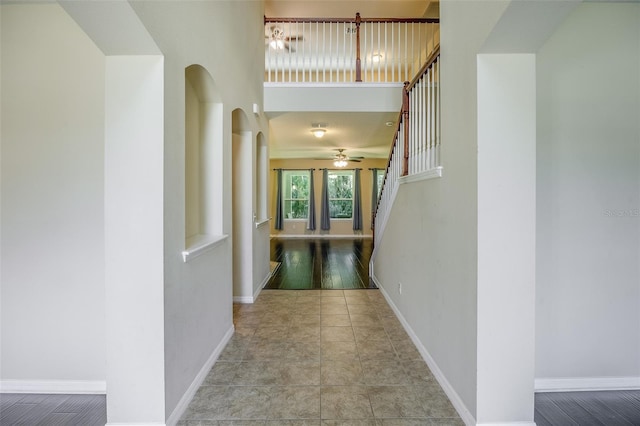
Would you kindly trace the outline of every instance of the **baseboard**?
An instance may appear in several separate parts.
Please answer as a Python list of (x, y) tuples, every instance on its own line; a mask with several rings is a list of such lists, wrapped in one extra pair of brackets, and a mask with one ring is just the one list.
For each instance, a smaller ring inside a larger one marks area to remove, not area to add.
[(232, 324), (225, 334), (222, 340), (214, 350), (189, 387), (169, 417), (166, 422), (166, 426), (175, 426), (184, 414), (193, 398), (205, 379), (207, 375), (217, 360), (234, 333), (234, 327)]
[(535, 379), (535, 392), (554, 392), (577, 391), (590, 391), (613, 390), (636, 390), (640, 389), (640, 377), (579, 377), (577, 378), (539, 378)]
[(0, 393), (23, 393), (46, 394), (106, 394), (106, 381), (59, 380), (0, 380)]
[(165, 423), (106, 423), (105, 426), (166, 426), (169, 424)]
[(502, 422), (498, 423), (492, 422), (494, 423), (477, 423), (476, 426), (536, 426), (536, 422)]
[(252, 296), (234, 296), (233, 299), (233, 303), (247, 304), (251, 304), (254, 303), (254, 297)]
[[(374, 274), (371, 274), (371, 278), (379, 289), (401, 323), (413, 342), (436, 379), (450, 400), (466, 426), (476, 426), (476, 420), (457, 393), (448, 381), (433, 358), (420, 341), (417, 336), (385, 290), (380, 284)], [(535, 426), (535, 422), (530, 425)]]

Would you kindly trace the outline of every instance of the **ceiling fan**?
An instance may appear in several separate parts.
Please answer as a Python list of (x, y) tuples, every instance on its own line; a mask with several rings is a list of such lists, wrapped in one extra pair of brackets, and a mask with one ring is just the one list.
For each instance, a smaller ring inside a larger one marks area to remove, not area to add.
[(349, 162), (360, 162), (365, 157), (351, 157), (344, 154), (345, 149), (337, 149), (338, 153), (333, 156), (333, 158), (319, 158), (316, 160), (333, 160), (334, 166), (339, 168), (346, 167)]
[(274, 50), (283, 50), (285, 49), (289, 52), (296, 52), (292, 45), (291, 47), (290, 41), (304, 41), (303, 35), (287, 36), (283, 29), (275, 25), (269, 26), (269, 32), (265, 36), (265, 46), (270, 48)]

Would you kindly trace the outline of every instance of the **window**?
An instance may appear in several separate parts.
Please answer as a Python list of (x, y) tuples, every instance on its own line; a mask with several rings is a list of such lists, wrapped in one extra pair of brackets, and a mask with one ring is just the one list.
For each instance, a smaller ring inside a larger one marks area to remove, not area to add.
[(382, 188), (384, 181), (385, 175), (385, 171), (379, 169), (376, 175), (377, 179), (377, 188), (378, 192), (377, 197), (378, 199), (382, 190)]
[(309, 197), (309, 179), (310, 181), (309, 171), (283, 171), (283, 214), (285, 219), (305, 219), (308, 217)]
[(330, 218), (343, 219), (351, 219), (353, 215), (353, 192), (354, 178), (353, 171), (328, 171), (328, 184), (329, 206)]

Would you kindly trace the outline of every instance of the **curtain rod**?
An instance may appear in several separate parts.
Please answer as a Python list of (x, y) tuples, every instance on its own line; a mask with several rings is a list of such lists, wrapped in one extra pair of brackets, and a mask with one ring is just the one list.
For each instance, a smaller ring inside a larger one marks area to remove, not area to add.
[(349, 170), (347, 171), (354, 170), (362, 170), (362, 168), (326, 168), (321, 168), (318, 170), (325, 170), (336, 171), (340, 171)]
[(288, 171), (302, 171), (317, 170), (314, 168), (296, 168), (292, 169), (288, 168), (274, 168), (271, 170), (275, 171), (279, 170)]

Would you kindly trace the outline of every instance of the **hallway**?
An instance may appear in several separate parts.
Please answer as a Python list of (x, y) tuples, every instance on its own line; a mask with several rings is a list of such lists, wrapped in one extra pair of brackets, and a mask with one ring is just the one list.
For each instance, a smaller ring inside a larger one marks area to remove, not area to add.
[(462, 422), (379, 290), (308, 290), (302, 291), (264, 290), (253, 305), (234, 305), (234, 320), (236, 332), (198, 391), (181, 421), (180, 426), (191, 426), (218, 423), (198, 421), (224, 421), (253, 420), (248, 424), (297, 425), (335, 425), (339, 424), (362, 425), (462, 425)]

